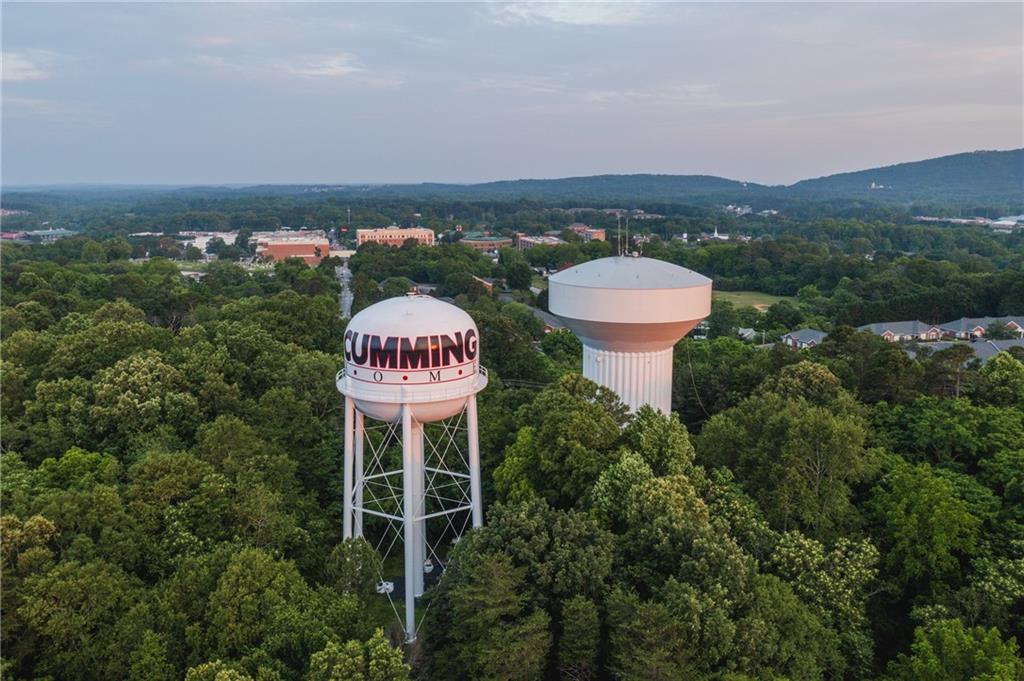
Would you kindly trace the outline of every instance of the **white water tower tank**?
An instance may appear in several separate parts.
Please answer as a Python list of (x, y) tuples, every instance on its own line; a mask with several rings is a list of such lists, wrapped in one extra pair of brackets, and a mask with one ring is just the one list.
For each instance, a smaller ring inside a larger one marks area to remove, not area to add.
[(364, 414), (380, 421), (400, 422), (403, 405), (409, 405), (414, 419), (421, 423), (437, 421), (458, 413), (464, 408), (468, 397), (477, 393), (487, 385), (487, 376), (480, 371), (478, 330), (472, 318), (458, 307), (425, 295), (410, 295), (383, 300), (357, 313), (348, 324), (344, 338), (345, 368), (338, 378), (337, 387), (341, 392), (355, 400), (356, 408)]
[[(488, 385), (487, 371), (480, 365), (480, 336), (472, 317), (458, 307), (427, 296), (413, 295), (383, 300), (356, 314), (347, 325), (344, 340), (345, 367), (336, 375), (336, 387), (345, 397), (343, 538), (364, 536), (367, 516), (387, 520), (385, 532), (400, 525), (404, 554), (405, 633), (408, 642), (416, 639), (415, 599), (425, 593), (425, 575), (433, 573), (436, 562), (443, 570), (446, 553), (438, 547), (458, 540), (471, 519), (473, 528), (483, 523), (476, 394)], [(389, 446), (401, 440), (402, 466), (397, 470), (385, 452)], [(427, 436), (424, 425), (442, 420), (440, 438), (432, 441)], [(397, 541), (382, 533), (375, 546), (386, 554)], [(371, 436), (366, 418), (388, 424)], [(432, 520), (433, 540), (429, 535), (427, 521)]]
[(549, 309), (579, 337), (583, 345), (583, 376), (612, 389), (633, 412), (646, 403), (666, 414), (671, 411), (672, 347), (710, 313), (712, 280), (688, 269), (655, 259), (632, 256), (620, 256), (599, 259), (568, 268), (549, 277)]

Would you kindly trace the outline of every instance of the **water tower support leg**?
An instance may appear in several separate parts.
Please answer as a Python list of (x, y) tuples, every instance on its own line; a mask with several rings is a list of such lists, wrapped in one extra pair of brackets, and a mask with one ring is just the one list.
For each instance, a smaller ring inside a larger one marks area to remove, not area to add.
[(483, 519), (480, 462), (478, 428), (478, 421), (476, 395), (471, 395), (468, 400), (466, 409), (467, 413), (468, 448), (470, 475), (470, 489), (472, 512), (472, 521), (473, 527), (482, 527)]
[(352, 538), (353, 482), (353, 437), (354, 415), (354, 404), (351, 398), (345, 397), (345, 421), (343, 465), (344, 465), (343, 486), (344, 501), (343, 506), (343, 538), (348, 539)]
[[(413, 456), (413, 482), (414, 486), (415, 514), (417, 518), (423, 518), (426, 514), (425, 492), (426, 476), (424, 457), (424, 433), (422, 424), (414, 422), (412, 441), (414, 447)], [(427, 557), (426, 544), (426, 519), (418, 519), (415, 523), (415, 565), (414, 569), (415, 581), (415, 593), (417, 597), (422, 595), (424, 591), (424, 563)]]
[(364, 533), (363, 516), (363, 502), (364, 478), (365, 474), (364, 463), (365, 417), (361, 412), (355, 411), (354, 452), (354, 523), (353, 534), (357, 537), (362, 537)]
[(402, 410), (403, 474), (403, 502), (404, 558), (405, 604), (406, 615), (405, 620), (406, 642), (411, 643), (416, 639), (415, 605), (415, 558), (416, 548), (415, 533), (414, 473), (414, 451), (412, 414), (409, 405), (403, 405)]

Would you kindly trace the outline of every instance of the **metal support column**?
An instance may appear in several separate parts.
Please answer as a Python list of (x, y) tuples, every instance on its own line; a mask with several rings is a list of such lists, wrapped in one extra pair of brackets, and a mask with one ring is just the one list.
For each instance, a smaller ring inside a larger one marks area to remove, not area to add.
[(472, 512), (472, 523), (474, 528), (483, 526), (483, 516), (480, 463), (477, 408), (476, 394), (468, 398), (466, 409), (467, 417), (468, 460), (470, 471), (470, 489)]
[(352, 538), (353, 502), (353, 437), (354, 415), (354, 401), (346, 395), (345, 402), (345, 414), (344, 449), (343, 462), (344, 468), (343, 477), (344, 495), (343, 510), (344, 514), (343, 521), (343, 540)]
[(364, 533), (363, 514), (363, 503), (365, 479), (364, 458), (365, 424), (365, 415), (356, 409), (355, 414), (354, 445), (354, 525), (353, 534), (357, 537), (363, 537)]
[(422, 596), (424, 589), (424, 563), (427, 557), (426, 540), (426, 520), (423, 518), (426, 514), (425, 494), (426, 476), (424, 456), (424, 430), (422, 424), (414, 423), (413, 430), (413, 444), (414, 450), (413, 467), (413, 497), (415, 504), (415, 562), (413, 569), (415, 577), (415, 593), (417, 597)]
[(406, 615), (405, 620), (406, 642), (411, 644), (416, 638), (415, 603), (415, 556), (416, 552), (415, 520), (415, 501), (412, 492), (414, 488), (414, 438), (411, 406), (405, 403), (402, 407), (403, 465), (403, 503), (404, 555), (405, 607)]

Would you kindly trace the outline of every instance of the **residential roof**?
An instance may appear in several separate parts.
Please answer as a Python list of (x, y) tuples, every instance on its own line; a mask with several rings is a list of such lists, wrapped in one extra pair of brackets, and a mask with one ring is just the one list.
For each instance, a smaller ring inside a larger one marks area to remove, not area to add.
[[(928, 347), (933, 352), (939, 352), (960, 345), (965, 345), (971, 348), (975, 356), (984, 363), (1002, 351), (1007, 351), (1013, 347), (1024, 347), (1024, 339), (1010, 339), (1008, 340), (980, 340), (972, 342), (942, 341), (930, 342), (919, 347)], [(916, 358), (917, 353), (914, 345), (908, 345), (904, 351), (912, 358)]]
[(790, 338), (799, 342), (806, 343), (813, 342), (817, 344), (822, 342), (828, 335), (826, 332), (811, 328), (804, 328), (784, 334), (783, 338)]
[(868, 324), (857, 327), (860, 330), (868, 331), (880, 335), (888, 331), (896, 335), (917, 335), (922, 334), (933, 328), (938, 328), (937, 325), (928, 324), (919, 320), (910, 320), (906, 321), (882, 322)]
[(983, 317), (971, 318), (965, 317), (938, 325), (942, 330), (949, 333), (964, 334), (968, 333), (974, 329), (980, 327), (985, 329), (993, 323), (998, 322), (1006, 324), (1012, 321), (1016, 323), (1019, 327), (1024, 327), (1024, 316), (1006, 316), (1002, 317)]

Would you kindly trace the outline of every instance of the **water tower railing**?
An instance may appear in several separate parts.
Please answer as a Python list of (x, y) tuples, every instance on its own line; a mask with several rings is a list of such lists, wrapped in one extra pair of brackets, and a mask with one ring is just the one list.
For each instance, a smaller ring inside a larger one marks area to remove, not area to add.
[[(425, 390), (422, 384), (418, 384), (415, 391), (410, 391), (408, 395), (410, 403), (431, 402), (457, 398), (467, 396), (467, 391), (463, 385), (457, 385), (449, 388), (441, 387), (435, 387)], [(393, 401), (395, 394), (393, 390), (375, 390), (372, 383), (368, 383), (362, 382), (366, 387), (361, 388), (359, 399), (373, 401), (379, 397), (381, 401), (388, 402)], [(345, 364), (336, 374), (335, 381), (339, 387), (343, 380), (347, 377)], [(488, 370), (483, 365), (477, 365), (477, 373), (485, 379), (488, 379)], [(466, 379), (471, 379), (473, 375), (469, 375)]]

